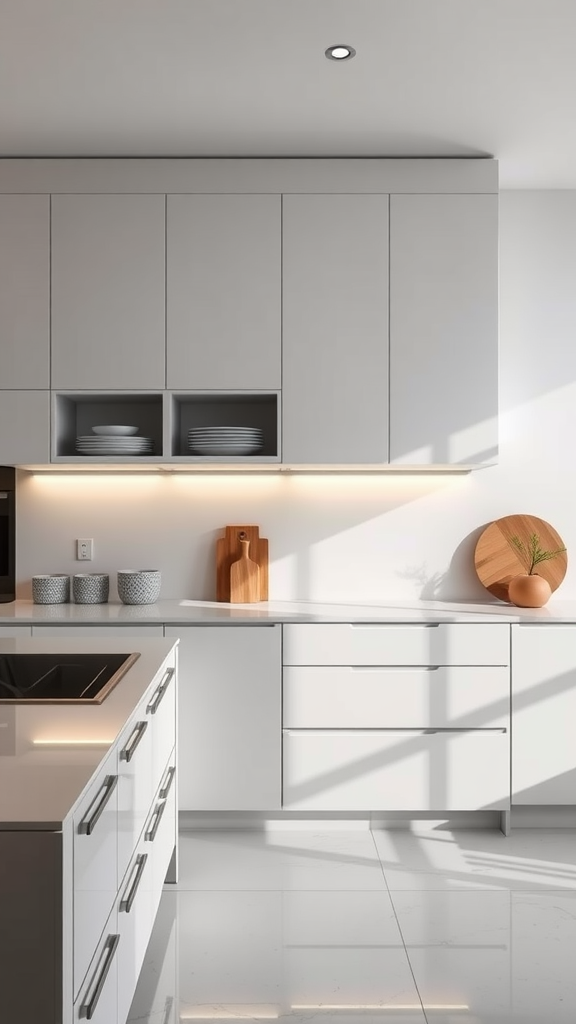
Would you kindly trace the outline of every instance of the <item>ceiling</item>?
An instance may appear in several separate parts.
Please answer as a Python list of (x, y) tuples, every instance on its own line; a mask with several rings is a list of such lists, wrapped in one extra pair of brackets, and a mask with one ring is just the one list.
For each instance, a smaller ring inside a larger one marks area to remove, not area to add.
[[(500, 162), (501, 188), (576, 188), (576, 0), (0, 0), (0, 156), (495, 156)], [(356, 47), (357, 57), (341, 64), (324, 59), (325, 47), (342, 41)]]

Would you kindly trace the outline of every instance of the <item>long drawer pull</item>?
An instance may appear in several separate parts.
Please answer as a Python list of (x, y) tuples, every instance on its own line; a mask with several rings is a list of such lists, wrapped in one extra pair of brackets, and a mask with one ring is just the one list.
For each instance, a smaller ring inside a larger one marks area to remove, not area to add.
[(396, 727), (366, 727), (350, 728), (328, 727), (324, 728), (314, 727), (309, 728), (283, 729), (285, 735), (295, 735), (336, 734), (344, 736), (357, 736), (361, 734), (375, 734), (379, 733), (387, 735), (393, 733), (425, 735), (430, 734), (447, 734), (480, 733), (507, 733), (507, 727), (482, 727), (426, 728)]
[[(105, 779), (96, 799), (89, 807), (86, 817), (81, 820), (78, 826), (78, 834), (91, 835), (111, 796), (117, 784), (118, 778), (116, 775), (108, 775)], [(98, 802), (95, 810), (91, 816), (89, 816), (97, 800)]]
[(166, 781), (160, 790), (159, 795), (159, 799), (165, 799), (168, 795), (173, 782), (174, 781), (176, 769), (175, 766), (171, 766), (168, 770), (166, 777)]
[(172, 668), (167, 670), (162, 680), (146, 709), (147, 713), (155, 714), (168, 688), (170, 682), (175, 672), (175, 668)]
[(145, 832), (145, 841), (149, 841), (153, 842), (155, 838), (166, 806), (166, 802), (163, 802), (157, 806), (151, 820), (152, 821), (151, 828)]
[(416, 671), (421, 672), (429, 672), (438, 671), (441, 666), (436, 665), (353, 665), (349, 668), (354, 672), (412, 672)]
[(108, 935), (97, 970), (97, 981), (92, 996), (89, 1001), (81, 1005), (79, 1012), (80, 1018), (85, 1018), (89, 1020), (93, 1017), (116, 951), (120, 938), (120, 934)]
[(148, 722), (142, 721), (137, 723), (126, 745), (120, 753), (120, 759), (130, 762), (148, 726)]
[(130, 879), (119, 907), (120, 911), (129, 913), (137, 893), (148, 857), (148, 854), (141, 854), (137, 856), (135, 865), (136, 871)]
[(373, 623), (349, 623), (351, 629), (379, 629), (384, 630), (393, 628), (412, 629), (416, 628), (421, 629), (439, 628), (440, 623), (406, 623), (400, 622), (388, 623), (377, 622)]

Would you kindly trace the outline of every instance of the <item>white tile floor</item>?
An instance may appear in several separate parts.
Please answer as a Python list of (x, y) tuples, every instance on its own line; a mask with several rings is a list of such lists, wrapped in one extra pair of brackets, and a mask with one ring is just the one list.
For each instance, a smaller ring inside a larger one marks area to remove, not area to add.
[(376, 831), (316, 832), (302, 830), (267, 832), (182, 832), (180, 839), (180, 881), (176, 887), (166, 887), (129, 1021), (168, 1024), (190, 1021), (289, 1019), (289, 1024), (335, 1024), (573, 1024), (576, 1020), (576, 831), (515, 830), (510, 837), (485, 831), (431, 832)]

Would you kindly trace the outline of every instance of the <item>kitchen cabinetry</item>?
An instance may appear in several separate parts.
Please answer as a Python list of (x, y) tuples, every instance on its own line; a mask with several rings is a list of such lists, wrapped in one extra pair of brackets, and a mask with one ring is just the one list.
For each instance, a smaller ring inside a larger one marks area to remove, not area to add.
[(179, 806), (182, 811), (276, 810), (280, 808), (281, 768), (281, 626), (167, 626), (165, 636), (180, 638), (179, 653), (180, 684), (178, 717), (180, 742), (179, 751)]
[(284, 626), (283, 749), (283, 807), (288, 810), (320, 811), (431, 810), (510, 809), (509, 763), (510, 751), (509, 635), (507, 625), (453, 624), (399, 625), (296, 624)]
[[(9, 283), (0, 293), (0, 326), (13, 341), (0, 357), (0, 381), (7, 395), (18, 387), (26, 410), (18, 421), (12, 403), (2, 415), (15, 429), (4, 431), (0, 461), (19, 465), (49, 463), (46, 405), (34, 419), (33, 389), (48, 387), (47, 365), (51, 347), (52, 462), (122, 462), (122, 458), (78, 457), (74, 438), (93, 426), (90, 391), (104, 422), (132, 422), (135, 413), (141, 434), (155, 438), (153, 461), (220, 462), (282, 462), (290, 466), (484, 465), (496, 460), (497, 445), (497, 164), (487, 160), (289, 160), (91, 161), (30, 162), (23, 177), (14, 162), (0, 162), (4, 190), (23, 194), (0, 196), (0, 277)], [(260, 427), (265, 435), (263, 451), (248, 456), (194, 456), (188, 450), (187, 433), (192, 426), (229, 424)], [(51, 271), (48, 262), (47, 211), (51, 210)], [(47, 295), (51, 295), (51, 343), (46, 325)], [(142, 414), (133, 405), (141, 399), (146, 408)]]
[(512, 625), (512, 709), (514, 725), (512, 751), (512, 804), (517, 805), (576, 805), (576, 753), (575, 734), (576, 712), (576, 626), (568, 624), (536, 625)]
[[(176, 652), (163, 643), (157, 654), (147, 654), (142, 646), (140, 658), (98, 711), (99, 728), (116, 719), (123, 702), (131, 707), (132, 695), (139, 694), (135, 707), (98, 767), (93, 772), (94, 753), (88, 740), (85, 749), (66, 750), (67, 740), (52, 741), (65, 749), (54, 759), (42, 751), (36, 760), (33, 753), (34, 716), (23, 715), (19, 732), (23, 773), (42, 769), (70, 795), (59, 805), (47, 789), (48, 813), (74, 799), (68, 814), (58, 815), (62, 824), (44, 819), (11, 829), (12, 817), (2, 819), (8, 829), (0, 831), (0, 859), (4, 868), (0, 880), (0, 960), (5, 971), (0, 989), (0, 1019), (26, 1023), (63, 1024), (89, 1019), (107, 1024), (125, 1024), (171, 860), (176, 857), (177, 827), (176, 798)], [(65, 730), (71, 719), (91, 730), (87, 714), (74, 718), (75, 708), (59, 708), (54, 718)], [(63, 777), (68, 772), (72, 780), (90, 779), (75, 799), (75, 786)], [(144, 661), (155, 669), (145, 678), (138, 667)], [(41, 801), (34, 798), (35, 815), (46, 814)], [(124, 693), (114, 713), (114, 700), (122, 687)], [(30, 986), (30, 964), (34, 964), (34, 984)], [(22, 753), (28, 742), (31, 754)]]
[(29, 464), (44, 464), (50, 462), (50, 394), (48, 390), (9, 390), (0, 392), (0, 463), (8, 465)]
[(0, 195), (0, 380), (2, 389), (48, 389), (50, 385), (49, 368), (50, 338), (50, 197), (46, 195)]
[(0, 638), (8, 638), (22, 636), (30, 637), (32, 632), (32, 627), (29, 625), (11, 625), (9, 626), (0, 626)]
[(165, 387), (165, 197), (161, 195), (56, 195), (52, 197), (52, 387), (56, 389), (152, 389)]
[(289, 464), (324, 464), (387, 463), (388, 450), (388, 195), (284, 195), (283, 200), (283, 461)]
[(497, 323), (498, 311), (498, 196), (489, 194), (427, 195), (391, 195), (390, 200), (390, 462), (405, 465), (440, 464), (479, 464), (494, 461), (497, 455), (498, 377)]
[(280, 195), (168, 195), (167, 200), (167, 386), (172, 389), (227, 390), (278, 390), (281, 385), (281, 201)]

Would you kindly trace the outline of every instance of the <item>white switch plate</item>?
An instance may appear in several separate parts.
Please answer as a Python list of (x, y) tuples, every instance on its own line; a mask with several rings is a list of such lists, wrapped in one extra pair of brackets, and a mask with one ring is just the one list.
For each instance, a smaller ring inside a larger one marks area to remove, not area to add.
[(85, 538), (83, 539), (77, 539), (77, 560), (92, 560), (93, 556), (93, 538)]

